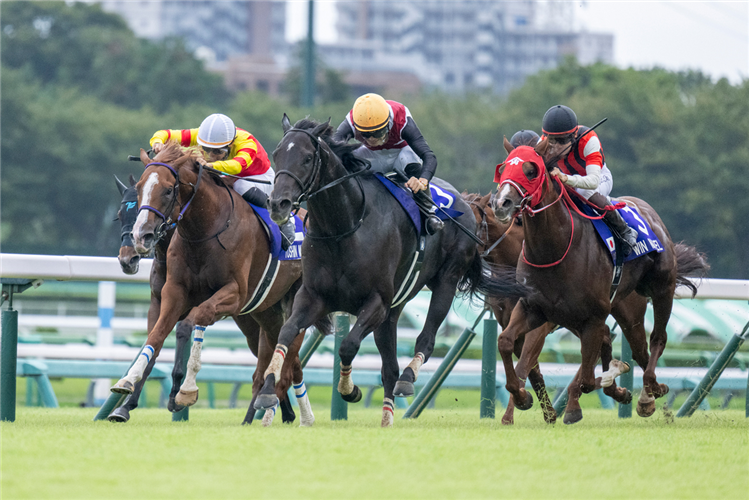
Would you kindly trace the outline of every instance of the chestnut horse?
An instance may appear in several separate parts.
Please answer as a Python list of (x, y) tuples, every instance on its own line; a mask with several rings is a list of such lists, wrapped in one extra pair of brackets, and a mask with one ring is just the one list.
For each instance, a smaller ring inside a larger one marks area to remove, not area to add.
[[(128, 187), (116, 178), (118, 189), (122, 197), (118, 218), (121, 224), (121, 245), (118, 256), (122, 271), (131, 275), (138, 272), (141, 255), (135, 250), (132, 238), (132, 232), (138, 213), (138, 196), (135, 179), (130, 174)], [(147, 331), (151, 331), (159, 316), (161, 300), (161, 291), (166, 280), (166, 252), (174, 231), (174, 226), (161, 232), (153, 247), (153, 259), (150, 277), (151, 300), (147, 317)], [(142, 379), (136, 383), (132, 394), (128, 395), (122, 405), (114, 409), (108, 417), (108, 421), (122, 423), (129, 421), (131, 411), (137, 408), (142, 389), (157, 360), (153, 356), (145, 369)], [(261, 332), (257, 324), (250, 315), (236, 317), (236, 323), (245, 336), (251, 351), (257, 357), (269, 358), (273, 352), (259, 354)], [(185, 373), (182, 363), (175, 363), (172, 373), (172, 388), (168, 402), (168, 410), (175, 413), (185, 407), (175, 403), (175, 398), (184, 379)], [(176, 339), (175, 360), (182, 360), (190, 338), (190, 330), (180, 327), (178, 322), (176, 329)], [(295, 415), (288, 397), (281, 397), (279, 405), (281, 409), (283, 422), (288, 423), (295, 421)], [(255, 410), (250, 406), (244, 424), (251, 424)], [(173, 221), (178, 217), (179, 207), (175, 205), (170, 217)], [(268, 346), (267, 342), (263, 342), (263, 348), (272, 349), (272, 345)]]
[[(174, 398), (174, 405), (189, 406), (197, 401), (198, 391), (195, 379), (200, 367), (200, 355), (205, 327), (226, 316), (232, 316), (247, 338), (248, 346), (258, 357), (258, 367), (253, 378), (253, 399), (258, 393), (264, 368), (268, 365), (284, 315), (301, 283), (301, 263), (297, 261), (280, 261), (275, 279), (262, 297), (258, 298), (249, 315), (243, 310), (258, 288), (269, 261), (269, 243), (264, 231), (249, 205), (215, 173), (204, 171), (196, 161), (197, 152), (184, 150), (177, 144), (169, 145), (151, 161), (142, 149), (140, 157), (146, 168), (137, 185), (139, 211), (133, 230), (134, 250), (143, 255), (153, 250), (173, 219), (176, 229), (166, 252), (166, 278), (160, 291), (161, 301), (158, 316), (140, 356), (127, 375), (111, 388), (113, 392), (131, 394), (135, 383), (141, 380), (149, 362), (157, 357), (165, 339), (179, 319), (178, 337), (193, 333), (194, 339), (185, 379)], [(314, 419), (305, 390), (298, 356), (299, 342), (292, 347), (290, 367), (283, 374), (278, 396), (282, 401), (293, 380), (298, 395), (302, 425), (312, 425)], [(330, 330), (329, 318), (323, 318), (317, 325), (323, 333)], [(275, 407), (264, 416), (264, 425), (270, 425), (275, 412)], [(251, 423), (255, 411), (252, 403), (243, 423)], [(174, 218), (175, 206), (180, 213)]]
[[(516, 266), (523, 242), (523, 231), (518, 219), (504, 223), (499, 223), (490, 207), (491, 193), (484, 195), (463, 193), (462, 197), (470, 205), (479, 226), (477, 235), (486, 243), (479, 247), (485, 260), (494, 266)], [(550, 400), (537, 361), (547, 336), (556, 326), (546, 322), (543, 326), (528, 334), (525, 339), (519, 339), (515, 346), (515, 354), (520, 360), (517, 368), (521, 381), (525, 380), (526, 373), (537, 396), (547, 423), (556, 423), (556, 413)], [(507, 327), (512, 310), (517, 302), (517, 298), (497, 297), (487, 297), (486, 302), (492, 310), (498, 323), (503, 329)], [(501, 420), (503, 425), (512, 425), (514, 421), (514, 400), (510, 398), (505, 412)], [(519, 363), (533, 362), (531, 370)], [(525, 356), (521, 355), (523, 350), (528, 351)]]
[[(575, 211), (563, 197), (563, 188), (552, 180), (543, 158), (549, 144), (545, 139), (533, 148), (524, 145), (515, 149), (505, 140), (508, 156), (493, 205), (497, 220), (506, 223), (522, 212), (524, 246), (517, 270), (517, 279), (531, 290), (514, 308), (508, 325), (499, 336), (498, 346), (506, 371), (507, 387), (518, 407), (529, 408), (533, 400), (522, 386), (513, 366), (512, 356), (517, 340), (532, 330), (550, 322), (566, 327), (581, 339), (582, 364), (569, 389), (569, 399), (564, 418), (566, 424), (578, 422), (583, 417), (578, 400), (582, 392), (588, 393), (603, 385), (614, 399), (625, 402), (628, 391), (617, 387), (613, 378), (621, 372), (621, 362), (612, 362), (609, 332), (605, 320), (610, 313), (617, 320), (632, 348), (633, 358), (643, 369), (643, 388), (637, 406), (637, 413), (644, 418), (655, 412), (655, 399), (668, 393), (668, 387), (656, 380), (655, 368), (667, 341), (666, 326), (670, 316), (676, 284), (687, 286), (696, 294), (696, 287), (686, 276), (703, 276), (708, 268), (706, 261), (693, 247), (673, 243), (665, 226), (653, 208), (642, 200), (630, 196), (619, 199), (636, 208), (660, 241), (663, 251), (647, 253), (625, 263), (620, 284), (612, 302), (610, 296), (613, 267), (609, 251), (600, 243), (592, 225)], [(649, 356), (644, 321), (647, 296), (653, 301), (654, 327), (651, 335)], [(604, 371), (603, 380), (596, 380), (593, 372), (600, 354)]]
[[(257, 409), (276, 405), (274, 385), (284, 364), (286, 351), (304, 329), (319, 318), (333, 311), (344, 311), (357, 316), (357, 321), (340, 346), (341, 374), (338, 390), (347, 402), (358, 402), (362, 391), (352, 382), (351, 365), (363, 338), (372, 332), (381, 357), (384, 398), (381, 427), (393, 426), (393, 397), (414, 395), (413, 384), (422, 365), (433, 353), (436, 331), (449, 311), (457, 288), (469, 292), (517, 293), (514, 278), (510, 284), (487, 274), (473, 239), (461, 231), (456, 223), (448, 222), (442, 231), (420, 240), (411, 218), (379, 179), (364, 169), (364, 162), (352, 155), (358, 144), (350, 145), (334, 141), (330, 124), (301, 120), (292, 128), (286, 115), (282, 121), (284, 136), (274, 152), (277, 178), (271, 198), (271, 217), (280, 224), (287, 220), (292, 210), (306, 199), (308, 207), (309, 229), (303, 247), (304, 282), (296, 297), (291, 315), (282, 328), (275, 354), (266, 374), (265, 384), (255, 403)], [(416, 340), (414, 358), (400, 377), (396, 353), (396, 325), (404, 304), (426, 286), (433, 292), (424, 328)], [(432, 183), (455, 197), (452, 208), (463, 213), (456, 220), (470, 231), (475, 231), (476, 222), (469, 208), (451, 185), (434, 178)], [(423, 264), (417, 274), (412, 274), (421, 242), (424, 249)]]

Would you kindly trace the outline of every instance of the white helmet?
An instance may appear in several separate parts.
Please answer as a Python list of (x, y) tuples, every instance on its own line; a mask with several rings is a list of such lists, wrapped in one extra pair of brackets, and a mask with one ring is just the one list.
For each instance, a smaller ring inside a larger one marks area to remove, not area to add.
[(197, 142), (202, 146), (210, 148), (220, 148), (228, 145), (234, 140), (236, 133), (236, 129), (234, 123), (228, 116), (221, 114), (212, 114), (203, 121), (200, 126), (198, 132)]

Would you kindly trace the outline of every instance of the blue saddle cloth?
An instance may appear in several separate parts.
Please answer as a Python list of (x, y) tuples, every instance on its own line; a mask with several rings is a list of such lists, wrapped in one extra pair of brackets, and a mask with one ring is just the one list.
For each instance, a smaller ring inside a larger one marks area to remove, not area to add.
[(284, 252), (281, 248), (281, 234), (278, 225), (270, 219), (269, 210), (251, 204), (252, 207), (265, 229), (270, 241), (271, 254), (281, 260), (297, 260), (301, 259), (302, 244), (306, 231), (303, 225), (303, 221), (295, 215), (293, 215), (296, 229), (296, 241)]
[[(375, 176), (388, 190), (395, 198), (406, 212), (413, 223), (418, 236), (421, 229), (421, 218), (419, 210), (411, 194), (380, 173), (376, 173)], [(456, 218), (463, 214), (463, 212), (451, 208), (455, 201), (455, 198), (453, 194), (440, 188), (436, 185), (429, 183), (433, 201), (437, 206), (442, 208), (442, 210), (437, 210), (436, 215), (442, 220), (448, 219), (447, 213), (451, 217)]]
[[(659, 239), (647, 222), (639, 213), (637, 209), (629, 205), (619, 210), (620, 214), (630, 227), (634, 228), (638, 233), (637, 243), (633, 251), (629, 255), (625, 257), (624, 262), (630, 261), (651, 252), (663, 253), (663, 248)], [(610, 252), (611, 257), (613, 262), (615, 262), (615, 251), (614, 238), (610, 229), (602, 219), (597, 220), (591, 220), (598, 234)], [(582, 211), (588, 215), (597, 216), (594, 210), (587, 204), (578, 204)], [(613, 204), (618, 202), (612, 199)]]

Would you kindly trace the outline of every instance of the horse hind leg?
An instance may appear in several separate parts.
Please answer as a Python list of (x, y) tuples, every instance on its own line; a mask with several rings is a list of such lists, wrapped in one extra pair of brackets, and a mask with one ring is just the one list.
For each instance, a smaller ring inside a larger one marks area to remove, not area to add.
[(374, 335), (375, 342), (381, 356), (382, 362), (381, 374), (384, 392), (382, 413), (381, 428), (392, 427), (394, 420), (394, 392), (399, 369), (397, 358), (397, 323), (400, 311), (391, 310), (389, 317), (375, 330)]
[(655, 411), (655, 400), (669, 393), (669, 387), (665, 384), (659, 384), (656, 378), (655, 371), (658, 360), (662, 354), (667, 342), (667, 335), (666, 326), (670, 317), (673, 303), (673, 288), (670, 293), (652, 296), (654, 324), (650, 339), (650, 356), (647, 367), (643, 374), (643, 387), (636, 410), (640, 417), (650, 417)]
[(276, 394), (279, 399), (283, 423), (290, 424), (296, 420), (296, 415), (292, 407), (288, 392), (289, 388), (293, 385), (293, 381), (296, 367), (301, 371), (301, 365), (299, 359), (299, 350), (304, 339), (304, 335), (299, 335), (292, 343), (289, 348), (287, 359), (282, 369), (280, 380), (276, 387)]
[[(545, 341), (546, 336), (554, 329), (554, 325), (546, 322), (544, 325), (529, 332), (523, 340), (516, 370), (521, 382), (528, 378), (537, 396), (544, 415), (545, 422), (551, 424), (555, 423), (557, 416), (546, 390), (544, 380), (539, 368), (538, 359), (542, 351)], [(519, 347), (516, 341), (516, 352)]]
[(632, 397), (630, 391), (622, 387), (617, 387), (615, 379), (622, 374), (630, 371), (630, 367), (627, 363), (614, 359), (610, 334), (610, 330), (607, 326), (606, 332), (601, 349), (601, 359), (603, 371), (602, 376), (596, 379), (596, 385), (602, 387), (604, 394), (610, 397), (620, 404), (630, 404)]

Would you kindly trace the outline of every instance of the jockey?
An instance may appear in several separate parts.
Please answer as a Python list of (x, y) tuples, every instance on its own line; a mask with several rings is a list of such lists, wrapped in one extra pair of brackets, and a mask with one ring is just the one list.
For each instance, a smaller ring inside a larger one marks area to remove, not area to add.
[(513, 135), (509, 142), (515, 148), (524, 145), (535, 147), (540, 140), (539, 135), (535, 131), (531, 130), (520, 130)]
[(427, 215), (425, 226), (428, 234), (433, 234), (442, 229), (444, 224), (436, 215), (436, 207), (431, 198), (429, 182), (435, 173), (437, 165), (436, 157), (428, 145), (406, 106), (395, 101), (386, 100), (378, 94), (365, 94), (356, 100), (353, 108), (339, 126), (334, 136), (337, 141), (348, 142), (352, 137), (362, 143), (361, 147), (354, 151), (355, 156), (370, 161), (372, 171), (384, 173), (395, 171), (401, 174), (407, 180), (406, 185), (414, 194), (414, 199), (422, 212)]
[[(170, 140), (178, 142), (185, 147), (200, 145), (203, 155), (196, 161), (207, 167), (240, 177), (233, 185), (234, 190), (238, 193), (249, 203), (263, 208), (267, 207), (268, 198), (273, 188), (272, 184), (252, 182), (256, 180), (273, 182), (275, 175), (266, 151), (253, 135), (246, 131), (236, 127), (230, 118), (222, 114), (212, 114), (205, 119), (197, 129), (175, 130), (161, 130), (156, 132), (150, 140), (151, 147), (155, 153), (159, 153)], [(293, 217), (281, 228), (282, 238), (282, 249), (286, 250), (295, 240), (295, 226)]]
[[(610, 194), (613, 184), (612, 174), (606, 165), (600, 141), (596, 133), (587, 127), (579, 126), (575, 113), (568, 106), (556, 105), (549, 109), (544, 116), (542, 125), (543, 139), (548, 139), (548, 148), (544, 159), (559, 158), (551, 174), (575, 190), (592, 204), (600, 208), (611, 205)], [(630, 248), (625, 250), (625, 255), (635, 247), (638, 235), (637, 231), (628, 226), (617, 210), (605, 211), (604, 220)], [(577, 137), (581, 137), (576, 143)]]

